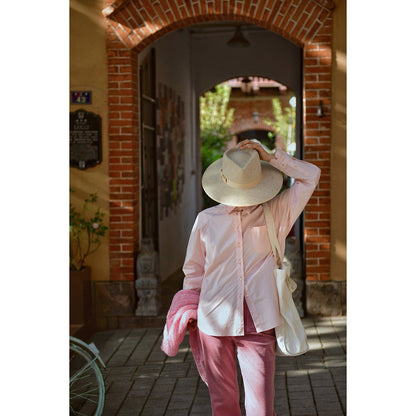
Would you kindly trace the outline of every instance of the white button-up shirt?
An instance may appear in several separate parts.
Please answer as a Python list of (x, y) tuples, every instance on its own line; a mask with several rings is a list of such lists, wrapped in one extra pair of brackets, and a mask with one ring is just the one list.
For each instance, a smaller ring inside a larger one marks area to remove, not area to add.
[[(272, 277), (276, 264), (272, 254), (262, 205), (247, 207), (233, 207), (220, 204), (199, 213), (194, 224), (189, 241), (183, 270), (185, 274), (183, 289), (200, 290), (200, 299), (198, 309), (198, 328), (206, 334), (216, 336), (233, 336), (244, 335), (244, 313), (243, 302), (245, 298), (257, 332), (269, 330), (281, 324), (281, 319), (276, 286)], [(295, 179), (294, 184), (269, 202), (274, 219), (281, 252), (284, 253), (286, 237), (314, 191), (320, 176), (320, 169), (312, 164), (295, 159), (280, 150), (276, 150), (275, 158), (269, 162), (280, 171)]]

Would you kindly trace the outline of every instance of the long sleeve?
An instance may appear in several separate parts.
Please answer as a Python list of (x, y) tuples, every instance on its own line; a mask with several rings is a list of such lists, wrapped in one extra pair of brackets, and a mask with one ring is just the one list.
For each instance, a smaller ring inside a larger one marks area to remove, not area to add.
[(185, 276), (183, 284), (183, 290), (196, 290), (200, 291), (205, 268), (205, 247), (201, 239), (201, 222), (200, 215), (198, 215), (193, 226), (189, 240), (183, 270)]
[(284, 240), (295, 222), (305, 207), (319, 181), (321, 171), (318, 167), (310, 163), (293, 158), (283, 151), (278, 148), (275, 152), (275, 158), (270, 161), (271, 164), (282, 172), (291, 177), (295, 180), (294, 184), (288, 189), (283, 192), (272, 202), (271, 206), (272, 212), (274, 217), (279, 220), (279, 224), (276, 224), (279, 237)]

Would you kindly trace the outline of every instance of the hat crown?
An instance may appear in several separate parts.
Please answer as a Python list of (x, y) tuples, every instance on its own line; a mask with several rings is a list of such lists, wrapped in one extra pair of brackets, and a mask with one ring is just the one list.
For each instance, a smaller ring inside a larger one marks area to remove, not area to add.
[(250, 206), (263, 203), (273, 198), (281, 188), (283, 179), (281, 172), (271, 164), (261, 160), (257, 151), (253, 149), (247, 149), (233, 148), (226, 151), (221, 159), (216, 160), (209, 165), (202, 176), (202, 186), (207, 195), (212, 199), (222, 204), (232, 206)]
[(262, 174), (260, 159), (257, 151), (253, 149), (248, 149), (232, 148), (224, 153), (222, 171), (223, 180), (230, 186), (235, 187), (253, 187), (260, 181)]

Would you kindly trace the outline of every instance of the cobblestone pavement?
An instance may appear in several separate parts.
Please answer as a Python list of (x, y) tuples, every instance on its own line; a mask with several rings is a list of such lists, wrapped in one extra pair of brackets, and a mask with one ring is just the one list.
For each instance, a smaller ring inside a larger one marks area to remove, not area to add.
[[(200, 379), (194, 363), (187, 334), (176, 357), (168, 357), (160, 349), (163, 327), (125, 329), (97, 332), (92, 338), (99, 349), (107, 367), (104, 371), (106, 386), (106, 398), (103, 416), (172, 416), (210, 416), (211, 410), (208, 389)], [(346, 317), (333, 317), (329, 318), (302, 319), (308, 335), (310, 351), (301, 357), (277, 357), (275, 383), (276, 388), (275, 409), (278, 416), (337, 416), (346, 414)], [(242, 395), (241, 400), (242, 415), (244, 415), (244, 397), (241, 378), (239, 375)]]

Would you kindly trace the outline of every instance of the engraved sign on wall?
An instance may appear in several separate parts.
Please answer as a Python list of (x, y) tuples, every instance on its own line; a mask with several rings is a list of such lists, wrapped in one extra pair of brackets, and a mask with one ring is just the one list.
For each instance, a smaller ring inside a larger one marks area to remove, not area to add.
[(97, 114), (80, 109), (70, 113), (70, 165), (80, 169), (84, 169), (95, 166), (102, 162), (102, 140), (101, 117)]

